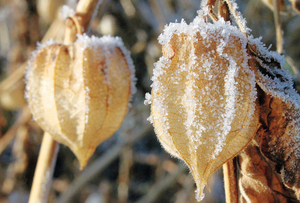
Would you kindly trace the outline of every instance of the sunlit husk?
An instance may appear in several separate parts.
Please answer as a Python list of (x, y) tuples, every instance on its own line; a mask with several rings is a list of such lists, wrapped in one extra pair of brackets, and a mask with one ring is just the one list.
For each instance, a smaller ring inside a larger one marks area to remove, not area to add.
[(163, 46), (163, 55), (157, 63), (154, 71), (151, 100), (152, 121), (158, 138), (165, 149), (171, 154), (185, 161), (189, 167), (197, 184), (198, 200), (203, 198), (203, 189), (207, 182), (208, 177), (217, 169), (237, 154), (250, 142), (256, 131), (258, 120), (255, 108), (256, 94), (254, 73), (248, 68), (246, 46), (247, 39), (234, 27), (222, 21), (212, 24), (196, 19), (193, 24), (178, 23), (170, 24), (159, 39)]
[(132, 71), (129, 67), (128, 60), (120, 47), (111, 43), (112, 38), (108, 38), (108, 42), (99, 43), (94, 45), (88, 41), (87, 36), (85, 40), (79, 40), (72, 45), (67, 46), (54, 43), (45, 46), (39, 49), (29, 68), (28, 74), (27, 95), (30, 107), (33, 115), (38, 124), (46, 131), (52, 135), (54, 139), (68, 146), (76, 155), (80, 162), (81, 168), (84, 167), (98, 145), (113, 134), (119, 127), (122, 122), (127, 110), (132, 88)]

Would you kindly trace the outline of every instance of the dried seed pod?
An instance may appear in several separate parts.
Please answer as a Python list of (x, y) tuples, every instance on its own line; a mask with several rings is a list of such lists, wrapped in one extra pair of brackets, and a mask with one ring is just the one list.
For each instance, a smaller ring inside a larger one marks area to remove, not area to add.
[(118, 129), (124, 118), (128, 108), (128, 103), (135, 90), (134, 83), (134, 70), (132, 61), (120, 38), (106, 37), (98, 38), (94, 37), (90, 38), (86, 36), (78, 36), (78, 40), (73, 44), (68, 46), (55, 43), (56, 42), (48, 42), (40, 47), (33, 58), (29, 66), (27, 77), (27, 97), (33, 115), (38, 124), (46, 131), (52, 135), (54, 139), (68, 146), (75, 154), (79, 160), (82, 169), (85, 166), (87, 161), (91, 156), (97, 146), (103, 141), (109, 137)]
[(147, 102), (151, 103), (151, 118), (158, 138), (165, 149), (171, 154), (185, 161), (189, 167), (197, 184), (198, 200), (203, 198), (202, 192), (209, 176), (217, 169), (240, 152), (252, 139), (257, 129), (258, 119), (255, 108), (256, 96), (254, 72), (248, 68), (248, 56), (246, 47), (247, 39), (238, 29), (222, 19), (213, 23), (206, 23), (201, 17), (197, 17), (189, 26), (184, 22), (171, 24), (165, 28), (164, 33), (158, 38), (163, 47), (163, 55), (155, 65), (152, 88), (152, 95), (147, 95)]

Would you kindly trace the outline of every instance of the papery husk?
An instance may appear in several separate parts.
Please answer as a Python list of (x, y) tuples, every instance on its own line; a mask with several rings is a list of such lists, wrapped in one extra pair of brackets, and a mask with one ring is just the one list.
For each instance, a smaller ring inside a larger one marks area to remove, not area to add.
[(132, 91), (133, 78), (132, 61), (130, 61), (128, 54), (120, 44), (120, 38), (116, 39), (112, 37), (105, 37), (102, 41), (97, 38), (89, 38), (85, 36), (70, 45), (63, 45), (51, 42), (40, 47), (29, 66), (27, 77), (27, 98), (33, 115), (36, 122), (56, 140), (63, 144), (67, 145), (76, 155), (80, 163), (80, 168), (83, 169), (98, 145), (113, 134), (120, 126), (125, 116)]
[(174, 156), (185, 161), (192, 173), (197, 185), (198, 200), (203, 199), (203, 189), (210, 175), (221, 166), (240, 152), (252, 139), (256, 131), (258, 123), (258, 115), (255, 108), (256, 99), (255, 80), (254, 73), (249, 69), (247, 61), (246, 44), (247, 40), (238, 29), (221, 20), (210, 24), (197, 17), (191, 25), (175, 23), (166, 28), (164, 33), (159, 39), (163, 46), (163, 56), (156, 64), (153, 78), (151, 102), (151, 118), (158, 138), (165, 150)]

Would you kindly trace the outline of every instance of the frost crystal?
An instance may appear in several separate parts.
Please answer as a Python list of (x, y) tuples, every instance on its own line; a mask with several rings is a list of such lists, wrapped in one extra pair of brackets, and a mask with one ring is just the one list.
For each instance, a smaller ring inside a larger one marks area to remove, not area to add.
[[(131, 94), (130, 98), (132, 99), (132, 97), (136, 92), (136, 88), (135, 83), (136, 85), (135, 68), (133, 62), (130, 56), (130, 52), (126, 49), (122, 40), (120, 37), (104, 36), (100, 38), (95, 36), (93, 36), (89, 37), (88, 35), (84, 34), (82, 35), (77, 35), (78, 39), (77, 39), (76, 43), (82, 44), (84, 49), (85, 48), (90, 47), (90, 48), (95, 47), (100, 47), (98, 46), (104, 47), (105, 52), (103, 53), (108, 57), (109, 57), (115, 49), (117, 47), (122, 51), (124, 55), (127, 62), (127, 64), (131, 72)], [(106, 62), (109, 63), (109, 61)]]
[(151, 103), (151, 94), (147, 93), (145, 95), (145, 99), (144, 104), (146, 105), (150, 105)]
[(62, 19), (64, 19), (64, 20), (69, 17), (74, 16), (76, 13), (73, 9), (66, 5), (64, 5), (61, 10)]

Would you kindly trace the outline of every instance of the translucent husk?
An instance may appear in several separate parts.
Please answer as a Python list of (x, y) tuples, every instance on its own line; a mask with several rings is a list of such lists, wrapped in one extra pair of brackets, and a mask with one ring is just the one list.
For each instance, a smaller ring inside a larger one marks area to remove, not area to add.
[(183, 22), (170, 24), (160, 38), (163, 48), (163, 56), (156, 64), (153, 78), (151, 104), (152, 119), (156, 134), (162, 145), (169, 153), (185, 161), (192, 173), (197, 185), (197, 196), (199, 201), (203, 199), (203, 188), (207, 184), (207, 180), (212, 173), (243, 150), (252, 139), (256, 131), (258, 122), (258, 116), (255, 108), (256, 96), (254, 72), (249, 69), (247, 61), (246, 45), (247, 39), (238, 29), (221, 20), (211, 24), (197, 18), (192, 24), (188, 25)]
[(102, 42), (99, 38), (89, 38), (85, 36), (71, 45), (63, 45), (52, 42), (45, 43), (37, 52), (28, 70), (27, 96), (32, 113), (37, 123), (57, 141), (66, 145), (73, 151), (79, 160), (81, 169), (84, 167), (98, 145), (113, 134), (120, 126), (126, 114), (131, 93), (132, 77), (132, 70), (130, 69), (126, 53), (123, 52), (123, 47), (118, 46), (120, 39), (116, 39), (112, 37), (102, 38)]

